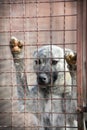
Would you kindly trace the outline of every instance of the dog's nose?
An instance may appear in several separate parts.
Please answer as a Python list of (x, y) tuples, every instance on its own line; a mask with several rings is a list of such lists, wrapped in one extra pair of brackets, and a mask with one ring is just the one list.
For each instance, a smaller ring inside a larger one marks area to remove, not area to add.
[(40, 74), (38, 78), (41, 82), (45, 82), (46, 81), (46, 77), (45, 77), (41, 75)]
[(39, 74), (37, 77), (37, 79), (38, 83), (43, 85), (48, 83), (48, 78), (46, 74)]

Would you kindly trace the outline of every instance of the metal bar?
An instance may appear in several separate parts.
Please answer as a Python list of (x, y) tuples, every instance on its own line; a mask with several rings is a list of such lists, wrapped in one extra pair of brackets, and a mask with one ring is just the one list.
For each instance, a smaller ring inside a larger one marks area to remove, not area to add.
[[(81, 107), (79, 108), (83, 107), (83, 103), (82, 88), (82, 11), (83, 7), (82, 9), (83, 5), (82, 7), (83, 3), (81, 0), (78, 0), (78, 18), (77, 25), (78, 29), (77, 36), (77, 44), (78, 42), (77, 47), (77, 67), (78, 65), (77, 70), (77, 82), (78, 88), (77, 86), (78, 96), (78, 107)], [(80, 112), (78, 114), (78, 130), (84, 130), (83, 125), (83, 114), (84, 113)]]
[[(36, 3), (50, 3), (49, 0), (45, 1), (37, 1), (39, 0), (35, 1), (31, 0), (33, 1), (27, 1), (29, 0), (25, 1), (25, 5), (26, 4), (30, 3), (28, 4)], [(11, 2), (13, 1), (9, 2), (3, 2), (5, 3), (1, 2), (0, 3), (1, 4), (22, 4), (22, 2), (17, 2), (19, 1)], [(52, 3), (64, 2), (64, 0), (62, 0), (54, 1), (56, 0), (50, 2), (51, 4)], [(74, 2), (78, 0), (76, 0), (68, 0), (65, 2)]]
[[(25, 61), (26, 55), (25, 42), (25, 0), (22, 0), (22, 2), (23, 8), (22, 6), (23, 12), (23, 31), (24, 45), (24, 58), (25, 56), (24, 61), (24, 69), (25, 67), (24, 71), (24, 75), (26, 72), (26, 66), (25, 68), (26, 64), (26, 59)], [(23, 98), (24, 102), (24, 109), (23, 114), (24, 112), (24, 118), (23, 116), (24, 120), (24, 130), (26, 126), (25, 123), (26, 125), (25, 121), (27, 120), (25, 120), (26, 106), (26, 82), (25, 80), (24, 91), (24, 100)]]
[[(56, 32), (57, 31), (77, 31), (77, 29), (69, 30), (39, 30), (38, 28), (38, 31), (36, 30), (28, 30), (30, 31), (25, 30), (25, 32), (48, 32), (52, 31)], [(0, 31), (0, 33), (9, 33), (11, 31)], [(24, 31), (16, 30), (14, 31), (13, 29), (11, 32), (22, 32)]]
[[(64, 30), (63, 34), (64, 36), (63, 41), (64, 45), (63, 43), (64, 52), (65, 54), (65, 19), (66, 7), (65, 0), (64, 2), (64, 21), (63, 25), (64, 24), (63, 26)], [(66, 130), (66, 115), (67, 117), (66, 108), (66, 99), (64, 94), (65, 105), (64, 103), (65, 110), (64, 114), (65, 120), (64, 124), (65, 122), (65, 130)], [(64, 84), (66, 81), (65, 77), (66, 79), (65, 74), (65, 60), (64, 62)], [(65, 83), (64, 86), (64, 92), (65, 94), (66, 85)]]
[[(51, 16), (50, 15), (46, 16), (31, 16), (33, 17), (29, 16), (24, 16), (24, 18), (28, 19), (29, 18), (38, 18), (36, 17), (40, 18), (44, 18), (55, 17), (60, 17), (67, 16), (68, 17), (73, 16), (77, 16), (76, 12), (75, 14), (71, 14), (70, 16), (70, 14), (62, 15), (63, 14)], [(16, 18), (14, 19), (21, 19), (19, 18), (23, 19), (23, 18), (21, 15), (20, 17), (16, 16), (11, 16), (11, 20), (12, 19)], [(6, 18), (4, 19), (9, 19), (9, 16), (0, 16), (0, 19)]]
[[(87, 76), (87, 0), (86, 3), (86, 40), (85, 44), (86, 48), (86, 78)], [(86, 79), (86, 107), (87, 105), (87, 77)]]
[[(12, 84), (11, 91), (11, 106), (12, 104), (11, 109), (11, 130), (12, 128), (13, 116), (13, 97), (12, 99), (13, 95), (13, 63), (11, 59), (11, 86)], [(10, 15), (9, 19), (10, 23), (10, 31), (9, 29), (10, 36), (11, 38), (11, 35), (12, 31), (11, 33), (12, 27), (11, 29), (12, 25), (11, 27), (12, 23), (11, 18), (11, 3), (10, 5), (10, 12), (9, 17)], [(10, 0), (10, 1), (11, 1), (12, 0)], [(3, 113), (2, 112), (2, 114), (3, 114)]]
[[(50, 43), (43, 44), (45, 43), (40, 43), (39, 41), (38, 46), (50, 45), (48, 44)], [(65, 44), (61, 43), (56, 43), (58, 42), (54, 43), (54, 45), (59, 45), (63, 46)], [(78, 44), (76, 43), (67, 43), (65, 42), (66, 45), (73, 45), (71, 44), (76, 45)], [(1, 46), (9, 46), (6, 44), (3, 45), (1, 42), (0, 45)], [(34, 47), (38, 44), (35, 43), (33, 43), (32, 46)], [(30, 46), (31, 48), (31, 45), (27, 44), (24, 46)], [(4, 58), (5, 59), (0, 59), (2, 60), (6, 59)], [(28, 57), (27, 59), (29, 59)]]

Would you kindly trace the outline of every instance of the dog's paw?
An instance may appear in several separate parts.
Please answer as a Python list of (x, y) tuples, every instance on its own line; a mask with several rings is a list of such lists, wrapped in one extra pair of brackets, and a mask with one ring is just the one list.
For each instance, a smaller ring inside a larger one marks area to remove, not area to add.
[(72, 65), (76, 64), (77, 58), (77, 54), (75, 53), (66, 53), (65, 56), (65, 58), (68, 64)]
[(69, 69), (72, 70), (76, 70), (76, 66), (77, 58), (77, 54), (74, 52), (69, 52), (68, 54), (68, 51), (65, 55), (65, 59), (69, 66)]
[(17, 37), (12, 36), (10, 42), (10, 46), (12, 54), (18, 54), (22, 51), (23, 45), (23, 43), (16, 38)]

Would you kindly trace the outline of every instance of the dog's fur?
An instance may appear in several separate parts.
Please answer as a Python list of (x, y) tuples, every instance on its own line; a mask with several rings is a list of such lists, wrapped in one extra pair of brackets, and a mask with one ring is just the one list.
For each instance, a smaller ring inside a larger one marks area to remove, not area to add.
[[(67, 49), (65, 50), (57, 46), (52, 45), (46, 46), (42, 47), (36, 51), (34, 53), (34, 70), (37, 76), (37, 85), (33, 87), (29, 90), (28, 87), (26, 79), (26, 76), (24, 72), (24, 64), (23, 57), (24, 59), (23, 53), (22, 51), (17, 53), (14, 52), (16, 51), (12, 51), (13, 57), (15, 58), (14, 61), (16, 67), (17, 75), (17, 81), (18, 85), (22, 85), (18, 87), (18, 92), (19, 98), (27, 98), (30, 100), (26, 100), (26, 103), (22, 102), (19, 104), (21, 104), (22, 112), (26, 105), (26, 109), (30, 112), (28, 113), (33, 113), (35, 114), (31, 114), (31, 121), (27, 124), (31, 127), (32, 127), (32, 124), (35, 128), (35, 130), (38, 128), (40, 129), (38, 130), (65, 130), (66, 127), (66, 130), (77, 130), (76, 109), (76, 99), (75, 101), (76, 95), (76, 90), (74, 86), (75, 84), (75, 76), (73, 76), (72, 71), (70, 74), (70, 68), (65, 59), (66, 55), (65, 56), (66, 52), (72, 52), (73, 54), (73, 51)], [(11, 44), (13, 39), (18, 40), (13, 37), (10, 42), (10, 46)], [(31, 128), (30, 127), (29, 130), (31, 130)]]
[[(67, 56), (67, 53), (73, 53), (71, 50), (67, 49), (65, 51), (65, 55), (63, 49), (57, 46), (51, 45), (53, 46), (45, 46), (39, 49), (34, 54), (34, 59), (35, 57), (34, 64), (34, 69), (36, 73), (37, 77), (37, 81), (39, 89), (40, 94), (42, 95), (44, 100), (44, 104), (43, 109), (44, 107), (43, 113), (44, 111), (44, 115), (45, 127), (46, 125), (48, 126), (44, 129), (51, 130), (64, 130), (65, 126), (66, 128), (66, 130), (70, 130), (73, 129), (69, 127), (76, 127), (76, 101), (74, 100), (76, 95), (75, 87), (74, 88), (73, 84), (75, 85), (75, 77), (73, 74), (72, 76), (70, 75), (74, 72), (69, 73), (71, 68), (68, 69), (68, 65), (64, 58), (64, 55)], [(54, 128), (49, 128), (47, 127), (51, 126)], [(78, 128), (74, 128), (75, 130)]]

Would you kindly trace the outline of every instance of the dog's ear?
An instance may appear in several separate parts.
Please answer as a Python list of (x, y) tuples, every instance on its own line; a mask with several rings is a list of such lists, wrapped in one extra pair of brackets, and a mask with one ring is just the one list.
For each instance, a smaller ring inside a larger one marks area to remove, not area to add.
[(66, 61), (68, 65), (69, 70), (76, 71), (77, 67), (76, 62), (77, 64), (77, 53), (71, 50), (67, 50), (66, 49), (65, 54), (64, 56)]

